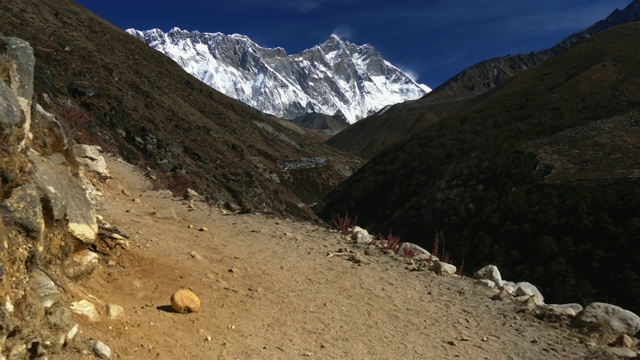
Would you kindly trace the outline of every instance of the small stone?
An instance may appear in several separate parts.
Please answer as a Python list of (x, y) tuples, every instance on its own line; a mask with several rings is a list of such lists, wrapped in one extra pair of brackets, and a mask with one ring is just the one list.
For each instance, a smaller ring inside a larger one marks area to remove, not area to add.
[(610, 347), (612, 348), (607, 348), (606, 353), (613, 355), (620, 358), (625, 358), (634, 359), (637, 357), (638, 353), (635, 351), (629, 348), (615, 347)]
[(488, 337), (484, 336), (483, 336), (482, 340), (483, 342), (487, 342), (489, 340)]
[(96, 220), (100, 221), (104, 221), (104, 219), (102, 215), (98, 214), (96, 214)]
[(102, 342), (98, 340), (93, 340), (92, 343), (92, 348), (95, 355), (103, 359), (110, 359), (111, 355), (111, 350), (107, 345)]
[(139, 198), (135, 198), (131, 200), (137, 204), (141, 204), (141, 199)]
[(212, 341), (212, 337), (211, 336), (207, 336), (205, 339), (205, 341), (210, 342)]
[(201, 304), (200, 300), (194, 293), (187, 289), (180, 289), (174, 293), (171, 297), (171, 306), (173, 310), (179, 313), (186, 313), (199, 312), (200, 310)]
[(74, 339), (77, 334), (79, 329), (79, 325), (77, 324), (75, 324), (67, 333), (65, 337), (64, 344), (70, 344)]
[(239, 271), (235, 268), (231, 268), (227, 271), (229, 272), (237, 275), (240, 275)]
[(116, 264), (117, 263), (113, 260), (109, 260), (107, 263), (108, 266), (115, 266)]
[(613, 345), (617, 347), (630, 348), (634, 347), (635, 345), (635, 341), (631, 337), (626, 334), (620, 334), (616, 340), (614, 341)]
[(128, 190), (124, 189), (121, 191), (123, 195), (127, 196), (131, 196), (131, 194)]
[(188, 229), (192, 229), (193, 227), (194, 226), (190, 224), (188, 225), (187, 226)]
[(501, 291), (497, 293), (490, 298), (493, 300), (497, 300), (504, 301), (511, 298), (510, 294), (505, 290), (501, 290)]
[(123, 317), (124, 315), (124, 309), (122, 306), (114, 304), (108, 304), (107, 307), (107, 315), (108, 319), (113, 320), (119, 319)]
[(203, 232), (205, 232), (209, 230), (205, 227), (201, 227), (197, 230)]
[(457, 342), (455, 341), (448, 341), (447, 344), (453, 346), (457, 346)]

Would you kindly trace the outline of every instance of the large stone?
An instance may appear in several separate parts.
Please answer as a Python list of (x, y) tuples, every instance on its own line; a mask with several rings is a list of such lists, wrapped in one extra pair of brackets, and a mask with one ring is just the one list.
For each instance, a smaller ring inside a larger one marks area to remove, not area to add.
[(116, 320), (121, 318), (124, 317), (124, 309), (122, 306), (115, 304), (108, 304), (107, 307), (107, 316), (109, 320)]
[(457, 269), (454, 265), (439, 261), (434, 264), (433, 270), (438, 274), (441, 275), (452, 275), (456, 273)]
[(493, 265), (487, 265), (474, 273), (474, 278), (479, 279), (485, 279), (490, 280), (496, 284), (497, 286), (502, 287), (505, 283), (502, 279), (500, 272), (497, 266)]
[(88, 169), (100, 175), (101, 177), (106, 178), (110, 177), (106, 162), (104, 158), (100, 153), (101, 150), (99, 146), (91, 145), (75, 144), (72, 149), (75, 159), (79, 164), (84, 166)]
[(411, 258), (417, 261), (437, 261), (437, 258), (433, 257), (427, 250), (415, 244), (407, 242), (403, 242), (400, 246), (396, 252), (400, 256)]
[(544, 304), (544, 298), (540, 291), (537, 288), (537, 287), (527, 282), (519, 282), (516, 289), (515, 294), (518, 296), (531, 296), (534, 298), (536, 305), (540, 305)]
[(191, 291), (187, 289), (180, 289), (173, 294), (171, 298), (171, 306), (173, 310), (179, 313), (186, 313), (199, 312), (201, 305), (200, 299)]
[(84, 250), (73, 254), (64, 262), (63, 266), (65, 273), (70, 279), (78, 279), (86, 276), (90, 274), (98, 267), (100, 256), (94, 252), (89, 250)]
[(355, 226), (352, 231), (351, 239), (355, 241), (354, 242), (361, 244), (370, 244), (373, 238), (368, 232), (368, 231), (364, 229), (357, 226)]
[(101, 341), (97, 340), (92, 340), (91, 343), (92, 345), (92, 349), (96, 356), (97, 356), (102, 359), (110, 359), (111, 357), (111, 349), (105, 344)]
[(78, 183), (77, 179), (70, 175), (63, 158), (54, 154), (51, 158), (45, 158), (31, 152), (29, 157), (34, 164), (35, 170), (35, 180), (41, 194), (45, 196), (49, 203), (54, 220), (67, 221), (67, 227), (69, 232), (82, 242), (85, 249), (94, 242), (98, 229), (93, 205), (87, 197), (85, 192)]
[(45, 226), (40, 198), (37, 187), (29, 183), (13, 190), (10, 197), (2, 203), (2, 207), (8, 210), (10, 218), (38, 238), (40, 238), (44, 232)]
[(590, 304), (577, 314), (574, 323), (580, 326), (589, 325), (606, 325), (616, 332), (633, 336), (640, 331), (640, 317), (634, 313), (617, 306), (609, 304), (596, 302)]

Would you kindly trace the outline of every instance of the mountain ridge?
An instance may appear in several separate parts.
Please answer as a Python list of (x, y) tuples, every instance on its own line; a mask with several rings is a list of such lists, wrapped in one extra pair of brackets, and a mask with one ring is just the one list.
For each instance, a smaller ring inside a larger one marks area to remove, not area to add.
[(143, 31), (132, 29), (125, 30), (146, 44), (170, 57), (188, 72), (212, 87), (261, 111), (275, 116), (292, 119), (308, 113), (316, 112), (332, 116), (342, 116), (352, 123), (388, 105), (424, 96), (428, 88), (415, 82), (398, 68), (382, 58), (370, 44), (357, 45), (341, 39), (333, 33), (324, 43), (291, 55), (282, 48), (263, 48), (244, 35), (187, 31), (175, 27), (166, 33), (159, 29)]

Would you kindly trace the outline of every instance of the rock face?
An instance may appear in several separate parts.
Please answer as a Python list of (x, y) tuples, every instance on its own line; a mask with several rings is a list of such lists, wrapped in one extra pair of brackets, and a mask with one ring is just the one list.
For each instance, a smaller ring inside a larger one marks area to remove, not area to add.
[(289, 119), (312, 113), (340, 116), (352, 123), (389, 105), (419, 98), (426, 94), (431, 89), (416, 83), (399, 69), (383, 59), (371, 45), (358, 46), (332, 35), (325, 43), (294, 55), (288, 55), (283, 48), (270, 49), (261, 47), (242, 34), (226, 35), (219, 33), (203, 33), (196, 31), (191, 32), (174, 28), (165, 33), (158, 29), (143, 31), (131, 29), (127, 32), (167, 55), (195, 77), (225, 94), (269, 114)]
[(588, 305), (576, 316), (575, 321), (576, 325), (600, 325), (605, 324), (616, 332), (633, 336), (640, 331), (640, 317), (634, 313), (614, 305), (596, 302)]
[[(76, 255), (93, 243), (97, 230), (93, 205), (89, 202), (76, 177), (71, 175), (77, 167), (67, 162), (71, 155), (67, 152), (66, 139), (54, 117), (42, 115), (43, 110), (33, 103), (34, 54), (28, 43), (20, 39), (0, 37), (0, 176), (2, 180), (0, 191), (0, 291), (0, 359), (18, 359), (27, 358), (37, 353), (39, 357), (47, 357), (60, 350), (69, 334), (75, 329), (69, 309), (61, 303), (60, 283), (67, 281), (63, 265), (76, 258), (89, 258), (90, 267), (97, 264), (96, 254), (86, 251)], [(32, 117), (40, 116), (32, 123)]]
[(187, 289), (180, 289), (173, 294), (171, 298), (171, 306), (173, 310), (179, 313), (186, 313), (199, 312), (201, 304), (200, 300), (194, 293)]

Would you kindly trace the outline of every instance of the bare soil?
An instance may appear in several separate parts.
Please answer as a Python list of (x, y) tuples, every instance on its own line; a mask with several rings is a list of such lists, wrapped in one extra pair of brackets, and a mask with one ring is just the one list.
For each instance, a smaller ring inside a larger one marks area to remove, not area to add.
[[(559, 323), (545, 322), (525, 313), (518, 313), (517, 303), (490, 300), (491, 291), (466, 278), (438, 276), (431, 272), (408, 271), (402, 258), (380, 252), (363, 257), (364, 263), (356, 264), (341, 257), (328, 257), (327, 253), (346, 247), (364, 253), (334, 231), (306, 223), (254, 214), (232, 215), (198, 202), (189, 210), (189, 202), (171, 197), (167, 192), (151, 190), (143, 174), (131, 165), (111, 157), (107, 159), (113, 178), (100, 185), (105, 197), (99, 212), (110, 224), (130, 237), (129, 248), (116, 247), (107, 252), (109, 240), (100, 241), (100, 248), (108, 253), (97, 270), (78, 286), (103, 302), (121, 305), (125, 310), (125, 318), (91, 323), (78, 316), (82, 337), (102, 340), (111, 348), (113, 359), (410, 359), (414, 358), (469, 359), (570, 359), (591, 357), (585, 345), (589, 340), (574, 329)], [(202, 306), (200, 313), (180, 314), (171, 311), (170, 296), (179, 288), (189, 288), (201, 298)], [(71, 346), (56, 358), (65, 359), (87, 358), (80, 347)]]

